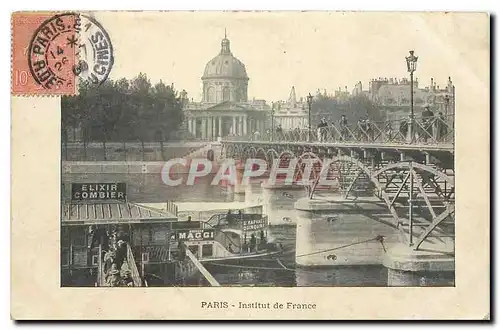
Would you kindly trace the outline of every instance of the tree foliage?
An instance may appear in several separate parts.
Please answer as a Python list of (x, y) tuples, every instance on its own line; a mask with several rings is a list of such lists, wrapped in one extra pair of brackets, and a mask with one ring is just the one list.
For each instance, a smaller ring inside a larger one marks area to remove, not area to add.
[(84, 81), (80, 82), (79, 95), (70, 97), (66, 96), (62, 98), (62, 130), (64, 134), (77, 128), (81, 129), (83, 137), (86, 141), (165, 141), (171, 139), (178, 130), (182, 122), (182, 103), (177, 93), (172, 86), (168, 86), (160, 81), (153, 86), (145, 73), (141, 73), (131, 81), (124, 78), (115, 81), (107, 80), (97, 87)]
[(383, 121), (383, 113), (380, 107), (375, 104), (367, 97), (363, 95), (351, 96), (345, 100), (319, 94), (314, 99), (311, 110), (313, 125), (317, 125), (321, 118), (325, 118), (329, 122), (334, 122), (338, 123), (342, 115), (346, 116), (348, 122), (354, 123), (361, 119), (365, 119), (368, 118), (373, 121)]

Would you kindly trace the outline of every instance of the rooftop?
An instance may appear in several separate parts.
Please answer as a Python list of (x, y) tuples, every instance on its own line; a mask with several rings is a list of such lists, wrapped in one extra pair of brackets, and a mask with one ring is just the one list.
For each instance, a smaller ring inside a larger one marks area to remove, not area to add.
[(177, 221), (178, 217), (174, 214), (165, 210), (161, 210), (129, 202), (67, 202), (62, 204), (62, 225), (83, 225), (106, 224), (135, 223), (139, 223), (168, 222)]

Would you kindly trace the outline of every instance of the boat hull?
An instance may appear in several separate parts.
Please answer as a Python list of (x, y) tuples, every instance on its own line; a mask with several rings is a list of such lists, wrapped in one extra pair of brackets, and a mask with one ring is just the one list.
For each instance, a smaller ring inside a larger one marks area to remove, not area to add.
[(272, 251), (250, 255), (243, 255), (231, 257), (227, 257), (215, 258), (208, 260), (199, 260), (203, 265), (210, 266), (240, 266), (243, 268), (247, 267), (266, 268), (272, 267), (278, 269), (284, 268), (280, 263), (279, 259), (286, 257), (286, 255), (293, 256), (293, 254), (287, 253), (281, 251)]

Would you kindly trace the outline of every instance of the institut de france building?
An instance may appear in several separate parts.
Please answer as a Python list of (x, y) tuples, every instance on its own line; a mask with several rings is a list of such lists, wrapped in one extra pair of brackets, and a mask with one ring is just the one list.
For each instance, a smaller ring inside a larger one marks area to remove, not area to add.
[(201, 80), (203, 84), (202, 98), (200, 102), (189, 101), (184, 91), (182, 96), (185, 101), (184, 112), (187, 128), (193, 137), (211, 140), (230, 135), (240, 136), (262, 132), (267, 128), (266, 124), (268, 120), (270, 109), (265, 100), (248, 100), (248, 86), (249, 78), (244, 64), (232, 54), (229, 40), (226, 35), (221, 43), (221, 49), (218, 55), (207, 63)]

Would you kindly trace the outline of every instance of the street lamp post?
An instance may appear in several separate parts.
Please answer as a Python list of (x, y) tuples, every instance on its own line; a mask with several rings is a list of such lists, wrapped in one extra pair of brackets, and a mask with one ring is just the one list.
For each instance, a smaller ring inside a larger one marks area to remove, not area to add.
[(274, 139), (274, 122), (275, 106), (275, 102), (272, 102), (271, 117), (271, 141), (275, 140)]
[(308, 111), (308, 142), (312, 141), (311, 140), (311, 110), (312, 106), (313, 96), (309, 93), (308, 97), (307, 95)]
[(445, 95), (444, 99), (445, 101), (445, 118), (447, 119), (448, 114), (448, 110), (450, 99), (449, 95)]
[(412, 50), (408, 52), (410, 55), (406, 57), (407, 69), (410, 74), (410, 113), (408, 129), (408, 135), (410, 143), (413, 142), (413, 136), (414, 134), (413, 129), (414, 123), (413, 125), (414, 119), (414, 104), (413, 100), (414, 96), (413, 87), (414, 89), (413, 80), (413, 75), (416, 70), (418, 57), (414, 55), (414, 51)]

